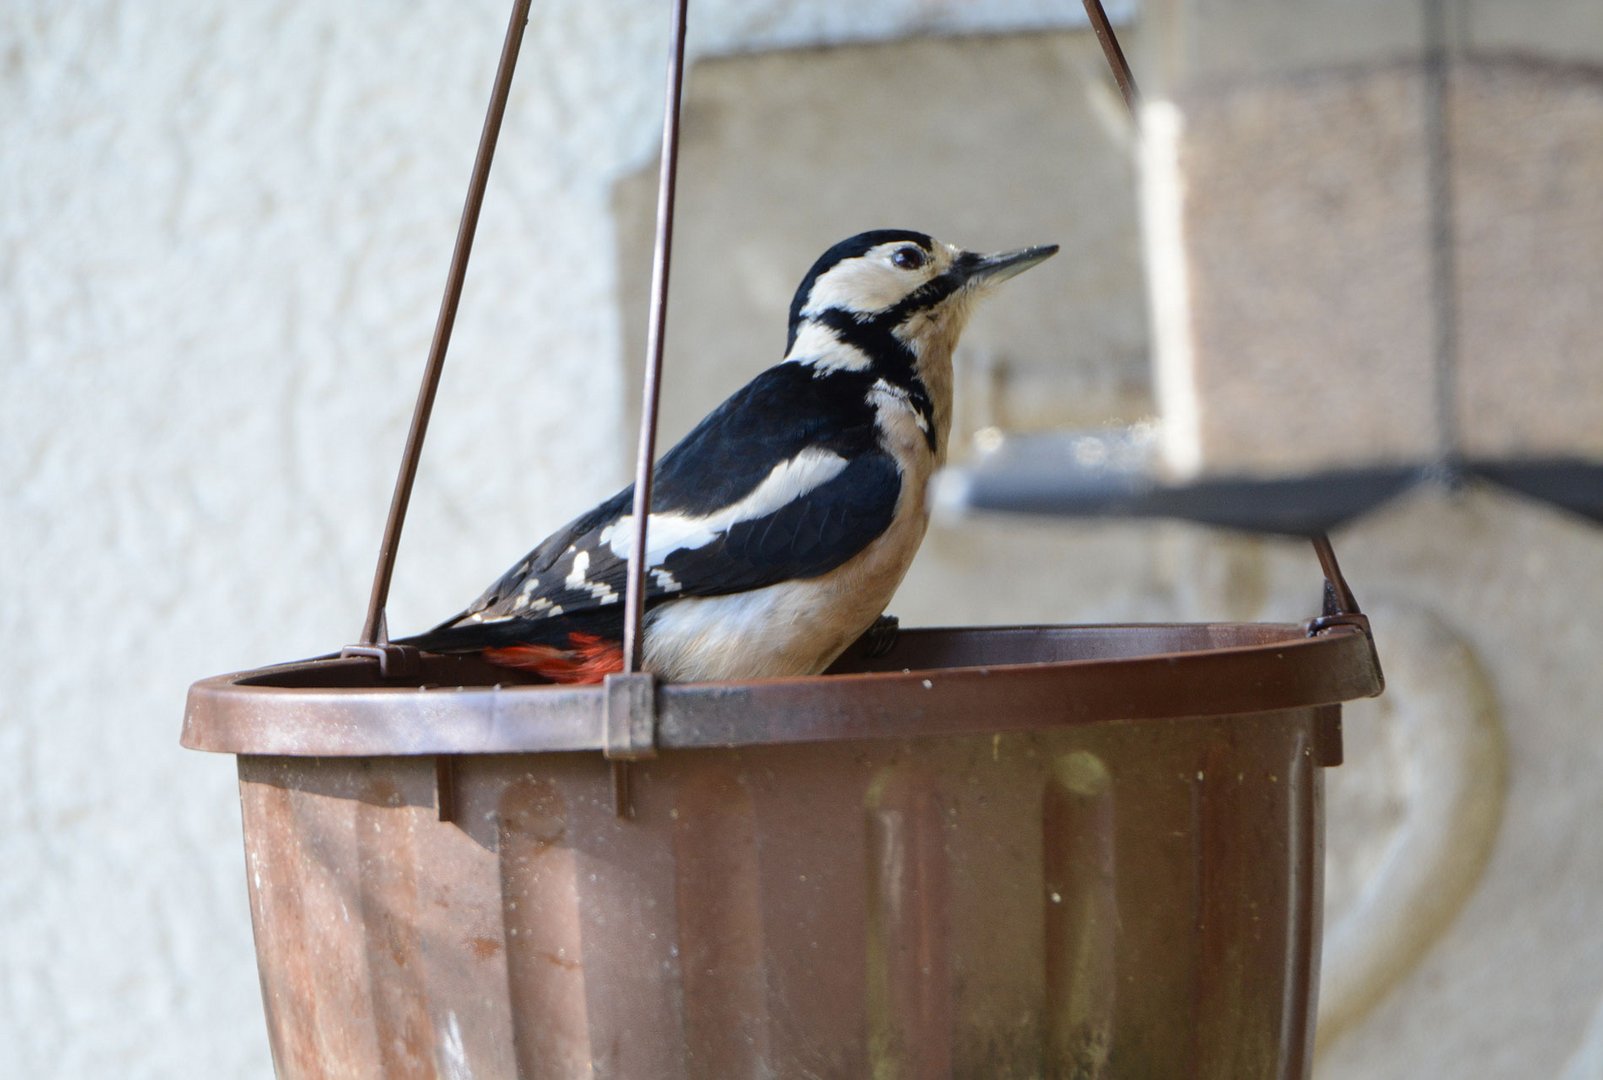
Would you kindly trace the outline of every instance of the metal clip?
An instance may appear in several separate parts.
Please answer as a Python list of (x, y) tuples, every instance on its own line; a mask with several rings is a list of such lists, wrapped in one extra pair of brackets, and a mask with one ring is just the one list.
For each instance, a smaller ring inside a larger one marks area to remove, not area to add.
[(604, 680), (603, 729), (603, 754), (611, 762), (615, 814), (621, 818), (633, 818), (634, 812), (629, 762), (657, 757), (655, 738), (657, 719), (655, 676), (648, 672), (620, 672), (607, 675)]
[(385, 678), (415, 678), (422, 672), (421, 651), (411, 646), (387, 643), (380, 645), (348, 645), (341, 650), (339, 658), (362, 657), (377, 659), (381, 676)]
[(608, 674), (605, 678), (603, 753), (608, 759), (628, 761), (654, 758), (657, 754), (655, 738), (657, 720), (655, 676), (649, 672), (627, 673)]
[(1337, 613), (1339, 614), (1323, 615), (1309, 619), (1304, 624), (1306, 636), (1313, 637), (1336, 627), (1343, 626), (1356, 627), (1367, 637), (1372, 636), (1368, 616), (1361, 613)]

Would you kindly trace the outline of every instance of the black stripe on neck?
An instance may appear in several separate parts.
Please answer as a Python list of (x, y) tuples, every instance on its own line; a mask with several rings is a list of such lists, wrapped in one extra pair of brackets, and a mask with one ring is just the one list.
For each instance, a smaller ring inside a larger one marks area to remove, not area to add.
[(830, 308), (815, 314), (808, 320), (829, 328), (842, 343), (855, 348), (868, 357), (876, 373), (898, 384), (916, 377), (915, 366), (918, 358), (914, 351), (893, 332), (895, 325), (878, 316), (864, 321), (853, 313), (842, 308)]
[(886, 314), (861, 322), (852, 312), (832, 307), (816, 314), (809, 319), (831, 329), (843, 343), (859, 350), (869, 359), (868, 386), (877, 378), (906, 393), (910, 403), (923, 421), (922, 430), (932, 453), (939, 453), (939, 439), (936, 427), (933, 401), (925, 384), (917, 370), (918, 355), (893, 332), (899, 321), (891, 322)]
[(900, 301), (875, 317), (875, 321), (885, 321), (892, 327), (900, 326), (913, 316), (936, 306), (950, 297), (963, 287), (967, 277), (954, 269), (932, 279), (910, 293)]

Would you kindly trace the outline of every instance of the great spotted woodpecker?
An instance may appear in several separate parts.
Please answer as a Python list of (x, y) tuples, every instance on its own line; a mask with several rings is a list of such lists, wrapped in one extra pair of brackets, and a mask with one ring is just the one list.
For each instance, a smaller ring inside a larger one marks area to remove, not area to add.
[[(952, 405), (952, 351), (976, 299), (994, 286), (1053, 255), (1056, 244), (981, 256), (912, 231), (879, 229), (850, 238), (825, 251), (802, 280), (790, 308), (788, 354), (717, 407), (662, 458), (657, 468), (647, 535), (649, 568), (642, 660), (646, 669), (672, 682), (818, 674), (878, 619), (905, 574), (927, 529), (929, 480), (946, 457)], [(534, 671), (556, 682), (596, 682), (621, 667), (622, 612), (627, 560), (634, 532), (632, 485), (556, 532), (511, 568), (463, 612), (405, 643), (436, 652), (480, 652), (494, 664)]]

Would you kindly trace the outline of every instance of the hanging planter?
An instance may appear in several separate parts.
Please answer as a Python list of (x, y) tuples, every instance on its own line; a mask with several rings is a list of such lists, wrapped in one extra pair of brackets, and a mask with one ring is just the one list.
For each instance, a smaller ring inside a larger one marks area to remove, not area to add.
[[(911, 630), (859, 642), (827, 676), (719, 684), (660, 685), (648, 674), (619, 674), (594, 687), (537, 686), (476, 659), (423, 654), (386, 643), (382, 608), (529, 0), (517, 0), (430, 361), (397, 488), (362, 643), (340, 656), (199, 681), (190, 691), (183, 745), (238, 756), (253, 923), (274, 1062), (280, 1077), (969, 1077), (1118, 1076), (1305, 1077), (1309, 1070), (1320, 932), (1323, 768), (1340, 763), (1340, 702), (1380, 692), (1381, 676), (1367, 626), (1324, 538), (1314, 539), (1327, 582), (1324, 613), (1306, 624), (1128, 625)], [(639, 490), (649, 491), (672, 203), (685, 0), (677, 0)]]
[(993, 628), (904, 632), (881, 658), (847, 657), (838, 676), (732, 684), (660, 686), (645, 708), (649, 741), (635, 747), (632, 820), (613, 813), (607, 688), (486, 685), (503, 674), (470, 662), (431, 657), (409, 681), (385, 680), (367, 659), (315, 661), (203, 681), (191, 693), (184, 745), (238, 754), (254, 927), (271, 1040), (280, 1076), (941, 1077), (1095, 1076), (1106, 1061), (1122, 1076), (1300, 1077), (1308, 1070), (1320, 936), (1323, 767), (1340, 762), (1339, 702), (1376, 692), (1380, 677), (1363, 627), (1345, 620), (1311, 636), (1303, 626), (1240, 624)]

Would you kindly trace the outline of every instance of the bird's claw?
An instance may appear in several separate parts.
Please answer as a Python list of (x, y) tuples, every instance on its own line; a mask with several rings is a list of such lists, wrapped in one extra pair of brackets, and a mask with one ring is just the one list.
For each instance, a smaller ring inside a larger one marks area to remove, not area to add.
[(866, 658), (876, 658), (886, 655), (895, 646), (899, 633), (899, 619), (894, 615), (882, 614), (875, 621), (860, 637), (858, 644)]

